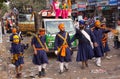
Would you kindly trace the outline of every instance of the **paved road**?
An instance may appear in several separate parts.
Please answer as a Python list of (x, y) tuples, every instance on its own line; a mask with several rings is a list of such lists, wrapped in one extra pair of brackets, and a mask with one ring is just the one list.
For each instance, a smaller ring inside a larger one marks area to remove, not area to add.
[[(102, 60), (102, 67), (97, 67), (94, 62), (94, 59), (89, 61), (89, 67), (83, 70), (82, 68), (81, 70), (81, 63), (77, 63), (75, 60), (76, 58), (76, 54), (77, 52), (75, 51), (72, 57), (72, 62), (70, 62), (69, 67), (69, 71), (64, 73), (61, 75), (59, 75), (59, 64), (56, 60), (56, 56), (49, 56), (49, 64), (47, 66), (46, 77), (42, 78), (38, 78), (37, 75), (38, 71), (36, 66), (32, 64), (32, 50), (30, 46), (26, 51), (25, 49), (25, 62), (23, 72), (23, 77), (20, 79), (120, 79), (120, 53), (120, 49), (114, 49), (113, 47), (113, 43), (110, 37), (109, 43), (111, 51), (109, 52), (109, 56), (111, 56), (111, 60), (110, 58), (109, 60), (104, 58)], [(7, 33), (7, 35), (3, 37), (3, 43), (0, 44), (0, 75), (0, 79), (16, 79), (15, 77), (14, 64), (13, 66), (10, 62), (10, 54), (8, 50), (10, 48), (10, 44), (8, 40), (9, 35)], [(26, 43), (30, 43), (30, 37), (25, 37), (23, 42)]]

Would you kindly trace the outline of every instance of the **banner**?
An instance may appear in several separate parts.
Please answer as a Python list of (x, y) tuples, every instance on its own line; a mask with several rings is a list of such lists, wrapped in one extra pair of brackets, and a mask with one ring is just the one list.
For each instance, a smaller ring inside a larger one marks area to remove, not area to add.
[(73, 4), (72, 7), (72, 9), (77, 9), (78, 7), (78, 5), (77, 4)]
[(118, 0), (118, 8), (120, 11), (120, 0)]
[(96, 0), (88, 0), (89, 3), (96, 2)]
[(116, 0), (109, 0), (109, 5), (117, 5), (118, 1)]
[(87, 9), (85, 8), (78, 8), (77, 11), (85, 11)]
[(120, 0), (118, 0), (118, 6), (120, 6)]

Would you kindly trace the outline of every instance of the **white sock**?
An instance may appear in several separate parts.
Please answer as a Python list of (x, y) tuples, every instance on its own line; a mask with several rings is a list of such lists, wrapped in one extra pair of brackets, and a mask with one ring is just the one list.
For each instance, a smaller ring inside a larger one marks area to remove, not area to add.
[(47, 64), (43, 64), (42, 67), (43, 68), (45, 69)]
[(68, 63), (67, 62), (64, 64), (67, 69), (68, 69)]
[(101, 57), (97, 58), (96, 59), (96, 64), (101, 64)]
[(60, 63), (60, 68), (61, 72), (63, 72), (63, 68), (64, 64), (62, 63)]
[(41, 71), (42, 68), (40, 64), (38, 67), (38, 71)]

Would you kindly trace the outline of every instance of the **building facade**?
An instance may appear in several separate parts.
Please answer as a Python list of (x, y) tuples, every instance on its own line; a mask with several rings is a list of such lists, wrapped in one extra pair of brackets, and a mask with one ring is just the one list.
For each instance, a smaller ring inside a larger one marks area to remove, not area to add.
[(72, 0), (72, 9), (73, 13), (72, 14), (77, 16), (82, 14), (84, 18), (84, 16), (90, 17), (99, 16), (99, 17), (104, 16), (107, 20), (106, 25), (107, 23), (108, 28), (109, 27), (115, 28), (115, 22), (118, 18), (120, 15), (120, 0)]

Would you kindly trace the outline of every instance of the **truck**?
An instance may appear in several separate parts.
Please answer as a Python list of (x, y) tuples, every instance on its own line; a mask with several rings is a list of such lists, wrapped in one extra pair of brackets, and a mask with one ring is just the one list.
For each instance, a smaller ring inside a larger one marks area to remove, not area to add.
[[(19, 30), (23, 32), (29, 32), (27, 31), (35, 32), (36, 31), (35, 20), (34, 15), (30, 14), (24, 14), (20, 13), (19, 16), (18, 22)], [(31, 17), (32, 17), (32, 18), (31, 19)]]
[[(71, 39), (75, 33), (75, 28), (73, 24), (73, 20), (70, 18), (65, 19), (59, 18), (60, 19), (55, 19), (55, 14), (51, 12), (48, 11), (50, 10), (43, 10), (45, 11), (41, 11), (39, 14), (39, 15), (41, 19), (40, 18), (41, 27), (44, 28), (45, 28), (46, 32), (46, 43), (49, 49), (49, 52), (54, 52), (54, 43), (56, 34), (59, 32), (58, 26), (60, 23), (64, 23), (65, 27), (65, 29), (69, 34)], [(73, 51), (76, 50), (77, 46), (77, 40), (76, 40), (72, 43), (72, 47), (71, 47)], [(70, 14), (69, 15), (70, 17)]]
[(28, 5), (24, 5), (26, 6), (19, 7), (19, 11), (18, 20), (18, 26), (20, 31), (25, 32), (35, 32), (37, 27), (36, 28), (36, 23), (35, 14), (32, 10), (32, 6)]

